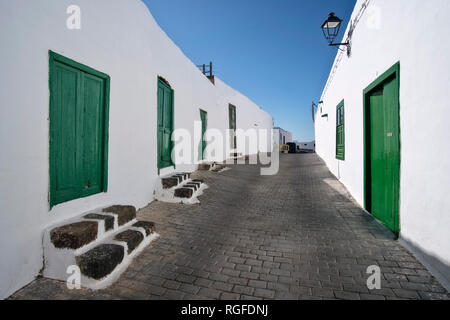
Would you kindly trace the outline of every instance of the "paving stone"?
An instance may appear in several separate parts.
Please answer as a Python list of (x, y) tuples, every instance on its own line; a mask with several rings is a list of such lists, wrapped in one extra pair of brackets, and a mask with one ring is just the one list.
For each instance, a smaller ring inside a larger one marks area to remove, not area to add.
[(164, 282), (163, 287), (169, 289), (178, 290), (176, 289), (180, 288), (181, 284), (180, 282), (172, 280), (168, 280)]
[(252, 266), (248, 265), (239, 265), (241, 264), (235, 266), (235, 270), (243, 271), (246, 272), (250, 272), (252, 268)]
[(185, 283), (182, 283), (179, 289), (181, 291), (186, 293), (195, 295), (196, 294), (200, 291), (201, 288), (198, 286), (193, 285)]
[(446, 300), (446, 301), (450, 300), (450, 295), (448, 294), (442, 293), (426, 292), (422, 291), (418, 291), (419, 295), (420, 295), (421, 299), (428, 300)]
[(248, 284), (249, 279), (243, 278), (229, 277), (228, 281), (226, 282), (233, 284), (240, 285), (244, 286)]
[(276, 282), (278, 280), (278, 276), (266, 274), (259, 274), (259, 280), (265, 281)]
[(266, 289), (267, 287), (267, 282), (258, 280), (249, 280), (248, 286), (249, 285), (250, 287)]
[(249, 279), (255, 280), (259, 278), (259, 274), (251, 272), (241, 272), (240, 275), (240, 277), (244, 278)]
[(215, 289), (207, 288), (201, 288), (199, 292), (200, 295), (214, 299), (219, 299), (220, 295), (221, 295), (221, 291)]
[(136, 208), (133, 206), (128, 206), (116, 205), (103, 209), (103, 212), (118, 214), (118, 222), (119, 226), (121, 226), (136, 218)]
[(232, 284), (222, 282), (218, 281), (217, 281), (213, 284), (213, 288), (214, 288), (221, 291), (230, 292), (232, 290), (233, 286)]
[(207, 277), (210, 279), (216, 281), (226, 282), (228, 281), (230, 277), (226, 275), (220, 274), (212, 273)]
[(320, 288), (312, 288), (312, 292), (314, 296), (317, 296), (327, 298), (335, 298), (334, 291), (330, 289)]
[(184, 292), (178, 290), (168, 289), (167, 289), (163, 295), (163, 297), (169, 300), (181, 300), (184, 298), (185, 294)]
[(336, 299), (345, 300), (360, 300), (360, 295), (357, 293), (345, 291), (336, 290), (334, 291)]
[(263, 298), (268, 299), (273, 299), (275, 295), (275, 291), (266, 289), (256, 288), (254, 292), (254, 296)]
[(105, 231), (108, 231), (113, 229), (114, 227), (114, 220), (115, 220), (113, 216), (97, 214), (88, 214), (83, 217), (84, 219), (93, 220), (91, 219), (98, 220), (103, 220), (104, 222), (105, 227)]
[(206, 287), (208, 288), (212, 286), (213, 282), (213, 281), (206, 279), (202, 278), (198, 278), (195, 282), (195, 285), (197, 285), (201, 287)]
[(222, 273), (223, 274), (229, 276), (235, 277), (239, 276), (241, 272), (239, 270), (235, 270), (227, 268), (223, 268)]
[(283, 291), (276, 291), (275, 295), (275, 299), (278, 300), (293, 300), (291, 301), (297, 300), (299, 299), (299, 295), (295, 293)]
[(258, 267), (262, 266), (262, 263), (264, 262), (260, 261), (251, 259), (247, 259), (245, 263), (246, 265), (255, 266), (260, 266)]
[(270, 273), (271, 274), (281, 276), (290, 276), (290, 271), (283, 270), (279, 269), (272, 269)]
[(362, 300), (386, 300), (386, 298), (384, 296), (380, 295), (362, 294), (360, 294), (361, 301)]
[(251, 287), (245, 286), (235, 285), (232, 292), (245, 295), (252, 295), (255, 289)]
[(220, 297), (221, 300), (240, 300), (240, 294), (235, 293), (223, 292)]
[(411, 281), (409, 282), (420, 283), (430, 283), (431, 281), (431, 276), (425, 277), (427, 276), (407, 276), (407, 280)]
[(176, 278), (176, 280), (180, 282), (185, 283), (191, 284), (195, 282), (197, 278), (195, 276), (191, 276), (184, 274), (179, 274)]
[(56, 248), (78, 249), (89, 243), (93, 241), (97, 238), (98, 230), (98, 223), (93, 221), (84, 221), (70, 224), (55, 228), (50, 233), (50, 237), (53, 244)]
[(401, 298), (414, 299), (419, 299), (420, 297), (417, 292), (417, 291), (401, 289), (393, 289), (393, 290), (397, 296)]

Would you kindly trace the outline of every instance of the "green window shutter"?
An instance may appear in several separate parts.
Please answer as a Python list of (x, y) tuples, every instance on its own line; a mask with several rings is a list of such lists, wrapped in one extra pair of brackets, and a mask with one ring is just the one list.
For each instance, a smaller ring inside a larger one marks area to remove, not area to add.
[(199, 160), (203, 160), (205, 159), (205, 155), (204, 155), (206, 147), (207, 144), (205, 139), (205, 135), (207, 128), (207, 112), (202, 110), (200, 110), (200, 115), (202, 126), (201, 138), (199, 146)]
[(230, 135), (232, 136), (230, 138), (231, 148), (234, 149), (237, 147), (237, 138), (235, 134), (236, 128), (236, 107), (230, 104), (229, 107), (229, 128), (231, 131)]
[(337, 106), (336, 111), (336, 158), (340, 160), (345, 160), (345, 124), (344, 101), (343, 101)]
[(173, 166), (173, 162), (171, 156), (173, 145), (171, 138), (173, 132), (174, 104), (173, 102), (174, 98), (174, 91), (163, 81), (159, 78), (158, 83), (158, 110), (157, 123), (158, 155), (158, 167), (159, 169)]
[(50, 93), (50, 201), (51, 207), (57, 204), (107, 191), (107, 154), (109, 94), (109, 76), (52, 52), (50, 52), (50, 77), (49, 81)]

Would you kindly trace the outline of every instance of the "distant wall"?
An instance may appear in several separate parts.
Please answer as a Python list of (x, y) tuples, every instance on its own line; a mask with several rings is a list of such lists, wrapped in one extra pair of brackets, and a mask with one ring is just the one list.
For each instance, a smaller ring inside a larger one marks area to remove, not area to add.
[(283, 137), (284, 139), (286, 144), (289, 143), (293, 142), (293, 140), (292, 133), (281, 128), (276, 128), (279, 130), (276, 132), (274, 132), (274, 139), (276, 142), (277, 140), (280, 145), (283, 144)]
[(309, 142), (301, 142), (295, 141), (297, 145), (300, 149), (313, 150), (315, 150), (315, 141)]

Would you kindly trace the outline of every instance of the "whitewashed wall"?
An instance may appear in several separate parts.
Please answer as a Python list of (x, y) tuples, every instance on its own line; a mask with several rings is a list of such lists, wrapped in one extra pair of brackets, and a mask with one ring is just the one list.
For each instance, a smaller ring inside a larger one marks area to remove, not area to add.
[[(422, 256), (424, 262), (430, 265), (442, 281), (450, 281), (450, 198), (448, 194), (450, 187), (450, 130), (448, 117), (450, 96), (450, 44), (443, 36), (449, 33), (448, 14), (450, 10), (450, 0), (423, 1), (419, 0), (373, 0), (357, 25), (352, 38), (352, 58), (344, 56), (327, 90), (322, 97), (322, 114), (328, 113), (328, 118), (321, 118), (320, 108), (316, 115), (315, 128), (318, 154), (323, 158), (330, 169), (344, 184), (359, 203), (363, 205), (364, 184), (363, 169), (363, 90), (398, 61), (400, 61), (400, 101), (401, 161), (400, 216), (401, 238), (411, 247)], [(340, 161), (335, 159), (336, 115), (336, 105), (345, 98), (345, 150), (346, 161)], [(355, 6), (354, 18), (364, 1), (359, 0)]]
[(296, 143), (300, 148), (300, 149), (315, 150), (315, 141), (309, 142), (301, 142), (295, 141)]
[(293, 138), (292, 133), (288, 131), (281, 128), (276, 128), (279, 130), (276, 132), (274, 132), (274, 139), (276, 142), (277, 140), (280, 145), (283, 144), (283, 138), (285, 138), (285, 142), (286, 144), (292, 142), (293, 142)]
[[(0, 221), (0, 298), (4, 298), (32, 280), (43, 266), (42, 255), (42, 229), (52, 224), (95, 208), (112, 204), (129, 204), (142, 208), (153, 200), (153, 191), (158, 176), (156, 152), (157, 76), (161, 76), (168, 80), (175, 91), (175, 128), (193, 129), (195, 120), (200, 121), (199, 107), (208, 111), (209, 126), (225, 130), (228, 126), (228, 102), (237, 107), (237, 126), (246, 129), (257, 123), (261, 128), (272, 129), (272, 117), (241, 94), (216, 79), (216, 87), (207, 79), (158, 26), (145, 5), (139, 0), (79, 0), (75, 3), (81, 7), (81, 30), (66, 29), (66, 8), (74, 2), (70, 0), (13, 0), (0, 0), (0, 39), (2, 46), (0, 53)], [(109, 129), (109, 174), (108, 192), (58, 205), (50, 211), (48, 201), (49, 179), (49, 122), (48, 53), (49, 49), (107, 74), (111, 77)], [(176, 169), (194, 171), (193, 165)], [(199, 150), (195, 141), (194, 153)]]

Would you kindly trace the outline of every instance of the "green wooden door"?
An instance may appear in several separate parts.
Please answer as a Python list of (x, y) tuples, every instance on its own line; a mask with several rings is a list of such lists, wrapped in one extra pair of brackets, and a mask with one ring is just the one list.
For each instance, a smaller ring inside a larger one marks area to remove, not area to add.
[(231, 132), (230, 133), (230, 146), (232, 149), (236, 149), (237, 145), (237, 138), (235, 134), (236, 132), (236, 107), (232, 105), (229, 105), (229, 128)]
[(158, 168), (164, 168), (173, 166), (173, 163), (171, 155), (173, 144), (171, 138), (173, 130), (173, 118), (174, 114), (173, 99), (174, 98), (173, 91), (169, 86), (159, 79), (158, 84), (158, 108), (157, 131), (158, 148), (157, 152), (158, 156)]
[(207, 128), (207, 112), (202, 110), (200, 110), (200, 116), (202, 124), (202, 128), (201, 139), (199, 147), (199, 160), (204, 160), (205, 158), (205, 148), (206, 150), (207, 143), (205, 139), (205, 135)]
[(396, 77), (390, 77), (368, 94), (370, 125), (370, 211), (374, 217), (379, 220), (395, 233), (399, 232), (399, 177), (400, 165), (399, 132), (398, 83)]
[(50, 202), (51, 206), (71, 200), (106, 191), (107, 177), (107, 132), (109, 81), (108, 76), (51, 52), (50, 57)]

